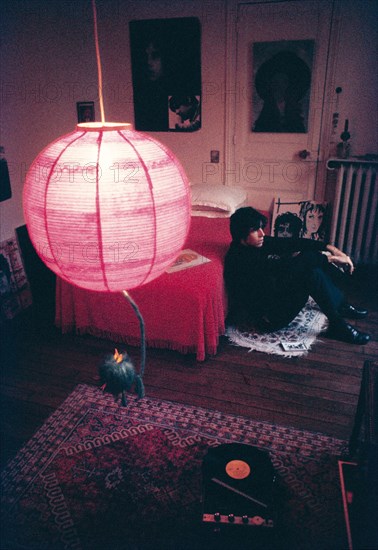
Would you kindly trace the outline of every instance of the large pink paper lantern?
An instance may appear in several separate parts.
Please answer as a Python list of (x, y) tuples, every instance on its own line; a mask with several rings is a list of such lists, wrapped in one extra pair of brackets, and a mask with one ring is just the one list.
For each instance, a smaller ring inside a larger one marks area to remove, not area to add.
[(60, 138), (45, 148), (34, 161), (27, 174), (24, 191), (24, 207), (25, 219), (32, 242), (42, 260), (60, 277), (73, 284), (86, 289), (115, 292), (138, 287), (160, 276), (176, 258), (186, 239), (190, 223), (190, 194), (188, 180), (177, 158), (163, 145), (146, 134), (133, 131), (130, 124), (106, 123), (79, 123), (75, 131)]

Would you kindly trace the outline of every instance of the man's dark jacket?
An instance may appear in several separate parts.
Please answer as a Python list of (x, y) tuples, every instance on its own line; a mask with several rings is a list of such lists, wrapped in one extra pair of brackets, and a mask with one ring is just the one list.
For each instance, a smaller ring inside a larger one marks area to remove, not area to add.
[[(300, 239), (282, 238), (265, 236), (263, 247), (248, 246), (241, 243), (232, 242), (225, 258), (224, 277), (228, 298), (228, 323), (247, 323), (259, 321), (273, 302), (279, 300), (284, 292), (296, 292), (296, 285), (289, 285), (293, 273), (298, 281), (298, 273), (295, 273), (295, 253), (305, 251), (322, 251), (327, 249), (325, 243), (308, 239)], [(327, 267), (328, 261), (324, 254), (311, 254), (312, 267)]]

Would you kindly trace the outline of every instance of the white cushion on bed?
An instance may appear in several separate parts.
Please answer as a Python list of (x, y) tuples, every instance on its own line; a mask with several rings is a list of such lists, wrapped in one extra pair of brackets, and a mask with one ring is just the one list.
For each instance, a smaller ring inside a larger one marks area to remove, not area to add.
[(247, 198), (247, 194), (245, 190), (237, 187), (231, 187), (215, 184), (193, 184), (191, 187), (192, 200), (192, 216), (219, 217), (230, 217), (237, 209), (245, 204)]

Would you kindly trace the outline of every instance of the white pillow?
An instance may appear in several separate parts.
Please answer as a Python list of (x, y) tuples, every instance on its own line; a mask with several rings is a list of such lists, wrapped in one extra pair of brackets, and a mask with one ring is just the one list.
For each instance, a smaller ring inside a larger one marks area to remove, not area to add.
[(247, 199), (247, 194), (245, 190), (237, 187), (232, 187), (216, 184), (193, 184), (191, 187), (192, 216), (219, 217), (229, 217), (240, 207), (244, 205)]

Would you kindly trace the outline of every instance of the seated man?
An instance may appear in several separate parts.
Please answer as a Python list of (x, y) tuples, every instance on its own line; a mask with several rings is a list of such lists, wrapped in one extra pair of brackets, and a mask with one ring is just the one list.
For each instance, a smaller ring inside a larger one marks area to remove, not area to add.
[(264, 215), (251, 207), (244, 207), (237, 210), (230, 218), (230, 229), (232, 241), (225, 258), (224, 277), (229, 300), (229, 310), (228, 323), (239, 325), (252, 324), (266, 331), (273, 331), (287, 326), (296, 316), (304, 306), (311, 295), (329, 321), (328, 336), (341, 341), (354, 344), (365, 344), (371, 339), (369, 335), (359, 331), (345, 321), (344, 317), (358, 319), (367, 316), (367, 311), (357, 309), (347, 303), (342, 292), (336, 285), (334, 275), (338, 271), (335, 265), (344, 267), (352, 273), (354, 269), (351, 259), (345, 254), (334, 246), (309, 239), (293, 239), (265, 236), (264, 229), (267, 221)]

